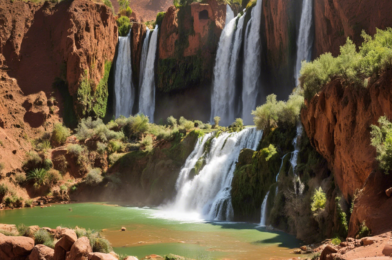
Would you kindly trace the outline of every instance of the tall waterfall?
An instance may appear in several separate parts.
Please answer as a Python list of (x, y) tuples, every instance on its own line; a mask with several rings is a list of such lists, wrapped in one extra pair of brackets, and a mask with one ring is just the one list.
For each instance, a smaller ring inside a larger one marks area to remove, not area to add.
[(154, 121), (155, 103), (155, 69), (154, 71), (156, 54), (158, 35), (158, 27), (157, 25), (152, 33), (147, 56), (142, 85), (140, 90), (139, 103), (139, 113), (143, 113), (144, 115), (148, 116), (151, 123), (155, 122)]
[[(255, 150), (262, 136), (262, 131), (259, 131), (254, 128), (249, 128), (237, 133), (223, 133), (219, 136), (212, 139), (211, 147), (208, 154), (203, 154), (205, 143), (212, 135), (207, 135), (198, 139), (199, 144), (195, 145), (195, 149), (189, 157), (177, 180), (177, 195), (173, 203), (167, 207), (176, 211), (176, 215), (182, 212), (196, 212), (201, 215), (204, 219), (222, 221), (227, 220), (231, 220), (233, 216), (233, 211), (230, 192), (233, 175), (236, 165), (236, 161), (242, 149), (246, 148)], [(197, 161), (204, 156), (206, 164), (196, 176), (190, 178), (189, 173)]]
[(139, 89), (143, 88), (142, 87), (144, 76), (145, 69), (146, 65), (148, 51), (149, 41), (151, 33), (150, 29), (147, 26), (146, 28), (146, 36), (143, 42), (142, 52), (141, 57), (140, 64), (139, 83)]
[(268, 191), (264, 198), (264, 199), (261, 206), (261, 213), (260, 226), (266, 226), (266, 219), (267, 215), (266, 217), (267, 211), (267, 202), (269, 194), (269, 191)]
[(260, 79), (260, 75), (261, 51), (261, 43), (260, 30), (262, 11), (262, 0), (257, 0), (256, 6), (252, 9), (251, 16), (251, 22), (249, 30), (246, 37), (245, 46), (244, 58), (243, 75), (243, 79), (242, 102), (243, 103), (242, 118), (245, 124), (252, 124), (253, 120), (251, 113), (256, 107), (256, 104)]
[[(212, 123), (215, 116), (220, 116), (221, 120), (221, 125), (230, 125), (234, 120), (234, 113), (235, 109), (234, 104), (234, 95), (235, 85), (231, 83), (230, 68), (230, 62), (232, 58), (233, 38), (235, 36), (236, 20), (230, 6), (227, 4), (226, 11), (226, 23), (220, 37), (216, 58), (214, 70), (213, 91), (211, 101), (211, 118), (210, 120)], [(234, 89), (232, 89), (232, 85), (233, 85)]]
[(126, 117), (130, 116), (132, 113), (132, 109), (134, 104), (135, 96), (135, 90), (132, 81), (132, 75), (131, 52), (131, 47), (130, 40), (131, 29), (126, 37), (119, 37), (118, 50), (115, 72), (115, 81), (114, 85), (115, 92), (114, 109), (115, 117), (117, 118), (122, 115)]
[(314, 37), (311, 31), (312, 26), (313, 12), (313, 0), (303, 0), (301, 17), (299, 33), (297, 41), (297, 58), (295, 68), (295, 74), (294, 74), (296, 82), (296, 86), (300, 85), (299, 84), (299, 76), (301, 68), (301, 64), (303, 60), (310, 61), (312, 53), (313, 37)]

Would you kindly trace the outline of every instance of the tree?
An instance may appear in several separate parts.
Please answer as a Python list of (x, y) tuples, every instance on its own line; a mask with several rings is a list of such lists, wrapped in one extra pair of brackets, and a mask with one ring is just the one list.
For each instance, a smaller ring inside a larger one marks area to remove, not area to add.
[(126, 10), (127, 8), (128, 6), (129, 8), (129, 0), (118, 0), (119, 5), (120, 7), (120, 11), (122, 10)]

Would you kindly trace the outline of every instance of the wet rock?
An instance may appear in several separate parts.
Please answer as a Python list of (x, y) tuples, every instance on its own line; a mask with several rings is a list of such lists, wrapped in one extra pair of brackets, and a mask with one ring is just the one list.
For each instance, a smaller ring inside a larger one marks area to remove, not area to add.
[(39, 244), (34, 247), (30, 255), (29, 256), (28, 260), (53, 260), (54, 256), (54, 251), (53, 249), (41, 244)]

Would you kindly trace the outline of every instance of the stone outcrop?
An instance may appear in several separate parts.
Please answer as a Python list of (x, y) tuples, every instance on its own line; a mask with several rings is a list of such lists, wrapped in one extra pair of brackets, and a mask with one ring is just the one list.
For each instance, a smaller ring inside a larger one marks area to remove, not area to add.
[(41, 244), (39, 244), (34, 247), (31, 253), (28, 258), (28, 260), (53, 260), (54, 258), (54, 251), (53, 249)]
[(110, 254), (100, 253), (90, 253), (88, 257), (88, 260), (118, 260), (117, 258)]
[(376, 28), (383, 29), (388, 27), (392, 27), (392, 21), (390, 18), (390, 11), (392, 8), (392, 2), (388, 0), (378, 0), (376, 6), (373, 1), (363, 1), (359, 2), (355, 0), (347, 0), (343, 1), (335, 0), (322, 0), (318, 1), (314, 1), (315, 27), (315, 39), (314, 58), (326, 52), (330, 52), (334, 55), (338, 55), (340, 46), (346, 42), (348, 36), (357, 44), (362, 42), (361, 35), (362, 30), (371, 35), (376, 34)]
[[(379, 171), (375, 148), (370, 145), (370, 125), (377, 124), (378, 117), (385, 116), (391, 118), (392, 114), (391, 101), (392, 93), (389, 86), (392, 79), (392, 74), (388, 71), (375, 82), (371, 82), (367, 88), (344, 87), (337, 78), (328, 84), (314, 97), (308, 103), (301, 113), (302, 122), (312, 145), (329, 162), (329, 167), (334, 174), (335, 181), (347, 202), (351, 203), (354, 198), (354, 194), (359, 191), (355, 204), (354, 211), (351, 217), (349, 235), (354, 236), (358, 230), (361, 223), (366, 220), (366, 224), (372, 231), (374, 235), (387, 230), (392, 226), (388, 220), (390, 208), (385, 190), (392, 186), (392, 177)], [(375, 214), (375, 210), (380, 213)]]
[(33, 249), (34, 247), (34, 240), (31, 238), (26, 237), (22, 237), (6, 236), (2, 234), (0, 234), (0, 259), (22, 259), (27, 258)]
[(135, 23), (132, 25), (131, 34), (132, 34), (131, 41), (131, 48), (132, 52), (131, 54), (133, 77), (135, 86), (139, 85), (140, 63), (144, 39), (146, 35), (146, 27), (144, 24), (140, 23)]
[[(110, 9), (103, 5), (84, 0), (68, 1), (55, 5), (46, 2), (38, 5), (21, 1), (2, 1), (0, 5), (0, 19), (2, 26), (0, 30), (0, 51), (3, 57), (2, 68), (6, 69), (9, 75), (18, 79), (18, 84), (25, 94), (33, 94), (43, 90), (47, 95), (53, 91), (52, 86), (56, 77), (67, 81), (70, 94), (75, 97), (87, 69), (93, 94), (105, 72), (105, 62), (113, 60), (117, 41), (117, 25)], [(61, 95), (56, 93), (58, 101), (62, 99)]]
[(88, 259), (89, 254), (92, 253), (92, 248), (91, 248), (89, 239), (86, 237), (80, 237), (72, 246), (69, 255), (67, 256), (67, 260), (84, 260)]

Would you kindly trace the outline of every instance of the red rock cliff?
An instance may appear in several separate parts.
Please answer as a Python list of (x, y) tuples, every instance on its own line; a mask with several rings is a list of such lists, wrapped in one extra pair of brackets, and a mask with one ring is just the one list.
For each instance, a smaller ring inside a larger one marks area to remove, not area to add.
[(334, 55), (339, 55), (339, 47), (346, 42), (347, 36), (359, 44), (362, 40), (360, 36), (362, 29), (372, 35), (376, 33), (376, 28), (383, 29), (387, 27), (392, 27), (392, 19), (390, 19), (390, 13), (392, 9), (392, 1), (388, 0), (380, 0), (374, 1), (368, 0), (364, 1), (350, 0), (316, 0), (314, 3), (315, 27), (315, 44), (314, 55), (317, 57), (326, 52), (330, 52)]
[(392, 119), (392, 91), (390, 87), (392, 83), (392, 74), (390, 70), (386, 74), (367, 88), (360, 88), (344, 87), (337, 78), (323, 88), (308, 104), (306, 108), (302, 110), (301, 119), (311, 143), (322, 156), (327, 160), (334, 175), (335, 180), (347, 202), (351, 202), (356, 191), (362, 190), (359, 197), (355, 202), (355, 209), (351, 218), (349, 235), (354, 236), (358, 230), (360, 224), (366, 219), (366, 225), (372, 230), (373, 234), (379, 234), (392, 226), (387, 220), (392, 212), (388, 198), (385, 194), (385, 189), (392, 185), (392, 177), (379, 172), (375, 148), (370, 145), (370, 125), (375, 124), (380, 116), (386, 116)]
[(67, 80), (70, 94), (75, 95), (82, 79), (85, 69), (90, 70), (89, 74), (94, 86), (103, 78), (105, 61), (113, 61), (118, 36), (116, 23), (110, 10), (104, 5), (85, 0), (66, 1), (56, 5), (46, 3), (38, 5), (21, 1), (7, 1), (0, 2), (0, 50), (3, 57), (2, 64), (10, 76), (16, 78), (20, 87), (25, 94), (37, 93), (42, 90), (48, 93), (52, 92), (52, 84), (56, 77), (62, 77)]

